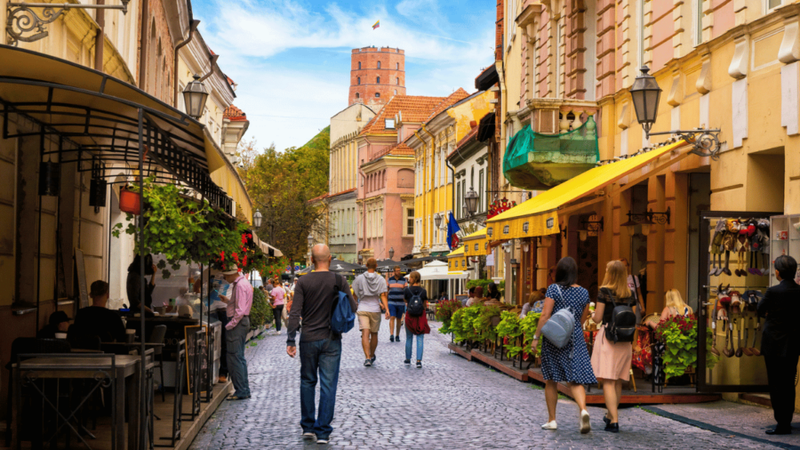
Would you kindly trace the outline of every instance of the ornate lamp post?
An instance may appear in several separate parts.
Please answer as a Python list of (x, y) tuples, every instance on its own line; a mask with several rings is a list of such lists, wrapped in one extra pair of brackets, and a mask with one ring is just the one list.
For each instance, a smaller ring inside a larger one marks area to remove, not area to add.
[(183, 92), (185, 103), (186, 113), (193, 118), (198, 119), (203, 115), (205, 108), (205, 104), (209, 94), (204, 84), (200, 80), (200, 75), (194, 75), (194, 81), (188, 83)]
[(256, 212), (253, 217), (253, 221), (255, 228), (260, 228), (262, 223), (263, 217), (263, 216), (260, 212), (260, 210), (256, 210)]

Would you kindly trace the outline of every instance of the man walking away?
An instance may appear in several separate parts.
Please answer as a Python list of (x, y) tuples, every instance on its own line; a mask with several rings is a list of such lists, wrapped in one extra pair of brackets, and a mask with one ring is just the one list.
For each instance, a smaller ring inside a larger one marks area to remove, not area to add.
[[(342, 276), (329, 272), (331, 257), (329, 248), (323, 244), (317, 244), (312, 249), (312, 256), (315, 267), (315, 271), (302, 277), (296, 284), (293, 303), (289, 316), (287, 331), (287, 354), (294, 359), (297, 352), (295, 337), (302, 317), (303, 324), (300, 340), (301, 382), (300, 392), (301, 402), (301, 425), (304, 439), (316, 437), (318, 444), (327, 444), (332, 430), (331, 423), (333, 418), (341, 355), (341, 335), (331, 330), (331, 317), (336, 304), (339, 292), (350, 293), (349, 283)], [(315, 418), (315, 392), (318, 376), (320, 380), (320, 397), (318, 413)], [(353, 311), (358, 307), (352, 297), (348, 295)]]
[(234, 395), (226, 399), (230, 401), (249, 399), (251, 395), (249, 387), (247, 364), (244, 354), (246, 336), (250, 329), (250, 321), (249, 316), (252, 304), (253, 289), (247, 279), (238, 272), (238, 267), (234, 264), (228, 270), (223, 272), (226, 281), (232, 284), (230, 298), (220, 294), (221, 300), (227, 304), (227, 316), (230, 320), (226, 326), (227, 352), (227, 361), (229, 373), (235, 389)]
[(362, 344), (366, 359), (364, 363), (364, 367), (369, 367), (375, 363), (375, 352), (378, 342), (378, 334), (381, 322), (381, 309), (385, 311), (386, 320), (390, 318), (387, 301), (387, 284), (383, 277), (376, 273), (377, 261), (371, 257), (367, 262), (367, 272), (360, 275), (354, 281), (353, 290), (354, 296), (358, 302), (358, 309), (356, 313), (359, 321), (359, 325), (362, 335)]
[[(405, 289), (408, 285), (407, 280), (402, 276), (401, 267), (395, 266), (393, 276), (388, 279), (388, 305), (390, 317), (389, 322), (390, 342), (400, 341), (399, 333), (403, 320), (403, 316), (405, 312), (405, 306), (404, 293)], [(394, 335), (391, 334), (394, 329)]]

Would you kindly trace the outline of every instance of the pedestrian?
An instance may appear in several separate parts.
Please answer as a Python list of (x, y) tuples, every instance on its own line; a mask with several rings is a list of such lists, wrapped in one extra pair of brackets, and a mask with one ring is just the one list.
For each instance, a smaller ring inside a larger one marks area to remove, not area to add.
[(665, 295), (666, 305), (661, 315), (660, 320), (665, 320), (675, 316), (679, 316), (688, 317), (693, 314), (693, 309), (684, 302), (680, 293), (677, 289), (669, 289)]
[(400, 266), (394, 267), (393, 276), (388, 279), (388, 307), (390, 316), (389, 320), (390, 342), (399, 342), (400, 338), (399, 334), (405, 312), (405, 303), (404, 294), (405, 290), (408, 285), (408, 280), (402, 276), (402, 272)]
[[(331, 317), (339, 291), (347, 293), (351, 290), (346, 280), (340, 275), (329, 272), (331, 257), (329, 248), (323, 244), (317, 244), (312, 249), (312, 258), (315, 265), (315, 271), (302, 277), (296, 284), (294, 298), (287, 329), (287, 354), (293, 358), (297, 355), (296, 335), (302, 317), (302, 331), (300, 337), (301, 385), (300, 389), (301, 411), (301, 426), (304, 438), (316, 438), (318, 444), (327, 444), (332, 430), (331, 423), (333, 419), (342, 348), (341, 335), (331, 330)], [(318, 377), (320, 382), (320, 399), (316, 416), (315, 393)], [(351, 296), (347, 295), (353, 310), (357, 309), (357, 304)]]
[(605, 431), (614, 432), (619, 432), (618, 413), (623, 381), (629, 381), (632, 361), (632, 343), (620, 341), (614, 342), (607, 338), (605, 331), (613, 321), (612, 314), (616, 306), (626, 305), (636, 309), (636, 302), (627, 283), (627, 270), (621, 261), (611, 261), (607, 264), (604, 280), (598, 294), (595, 311), (592, 318), (595, 323), (603, 323), (597, 333), (591, 358), (592, 368), (597, 379), (601, 383), (608, 412), (603, 419), (606, 424)]
[(151, 276), (149, 282), (145, 279), (144, 301), (146, 317), (153, 317), (152, 306), (152, 294), (155, 288), (155, 275), (157, 271), (157, 267), (153, 262), (153, 257), (148, 253), (144, 258), (144, 275), (140, 275), (141, 269), (141, 255), (136, 255), (133, 261), (128, 268), (128, 273), (126, 281), (126, 290), (128, 295), (130, 315), (139, 314), (141, 310), (140, 306), (142, 278), (146, 276)]
[(227, 270), (222, 272), (226, 282), (233, 284), (230, 289), (231, 297), (220, 295), (221, 300), (227, 304), (227, 314), (228, 322), (226, 326), (227, 352), (227, 360), (228, 370), (235, 389), (234, 395), (226, 399), (230, 401), (249, 399), (251, 395), (249, 384), (246, 359), (244, 355), (246, 336), (250, 329), (250, 321), (249, 316), (252, 304), (253, 294), (253, 288), (244, 276), (239, 273), (237, 265), (233, 264)]
[(789, 255), (780, 255), (774, 262), (775, 274), (779, 284), (768, 289), (757, 307), (758, 315), (766, 318), (762, 333), (761, 354), (765, 359), (770, 398), (777, 426), (765, 432), (770, 435), (782, 435), (791, 433), (796, 394), (795, 387), (795, 380), (800, 350), (800, 342), (794, 334), (796, 326), (795, 320), (800, 314), (800, 288), (794, 279), (797, 272), (797, 261)]
[(421, 277), (418, 271), (414, 271), (409, 274), (409, 280), (410, 286), (404, 290), (404, 298), (407, 306), (406, 321), (406, 348), (405, 346), (406, 357), (404, 364), (409, 365), (412, 353), (413, 338), (416, 337), (417, 347), (416, 358), (416, 368), (422, 368), (422, 361), (424, 345), (424, 335), (430, 333), (430, 329), (425, 312), (428, 307), (428, 302), (427, 291), (419, 285)]
[(274, 286), (270, 294), (273, 301), (272, 303), (273, 307), (273, 314), (276, 326), (274, 335), (280, 335), (283, 312), (285, 301), (286, 293), (283, 287), (280, 283), (274, 284)]
[(577, 264), (572, 257), (564, 257), (556, 265), (555, 282), (547, 288), (543, 310), (532, 343), (532, 350), (535, 355), (540, 338), (542, 328), (553, 314), (568, 307), (574, 316), (574, 326), (570, 342), (562, 348), (557, 347), (545, 338), (542, 343), (541, 364), (543, 377), (546, 381), (545, 395), (548, 412), (548, 422), (541, 426), (546, 430), (557, 430), (556, 407), (558, 399), (558, 382), (565, 382), (569, 384), (573, 398), (580, 408), (579, 418), (580, 431), (583, 435), (591, 430), (589, 414), (586, 410), (586, 397), (584, 385), (597, 383), (583, 336), (582, 325), (588, 315), (589, 298), (588, 291), (577, 284), (578, 271)]
[(381, 310), (385, 311), (385, 318), (389, 320), (389, 314), (387, 297), (388, 287), (383, 277), (376, 273), (377, 261), (371, 257), (367, 262), (367, 271), (356, 278), (353, 284), (353, 293), (358, 305), (357, 314), (362, 337), (362, 345), (365, 356), (364, 366), (369, 367), (373, 365), (376, 359), (375, 352), (378, 342), (378, 334), (381, 323)]

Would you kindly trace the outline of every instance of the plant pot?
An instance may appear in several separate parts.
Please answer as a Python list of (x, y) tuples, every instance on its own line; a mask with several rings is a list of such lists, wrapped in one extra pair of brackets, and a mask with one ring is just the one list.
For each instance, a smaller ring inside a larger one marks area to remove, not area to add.
[(119, 208), (121, 211), (132, 214), (137, 215), (141, 214), (141, 205), (139, 193), (133, 191), (128, 189), (127, 187), (123, 186), (120, 191)]

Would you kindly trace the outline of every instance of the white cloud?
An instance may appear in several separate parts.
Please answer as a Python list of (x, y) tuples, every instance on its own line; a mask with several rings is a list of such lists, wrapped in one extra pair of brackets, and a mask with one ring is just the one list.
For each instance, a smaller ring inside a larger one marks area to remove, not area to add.
[[(403, 0), (395, 7), (401, 15), (389, 12), (381, 5), (370, 5), (357, 13), (330, 2), (321, 10), (312, 10), (290, 0), (211, 0), (212, 17), (201, 17), (203, 37), (220, 57), (220, 66), (238, 85), (236, 105), (246, 112), (251, 122), (246, 138), (256, 138), (263, 147), (274, 141), (278, 149), (303, 144), (328, 124), (331, 116), (347, 106), (350, 49), (372, 45), (398, 47), (406, 51), (406, 91), (412, 95), (447, 95), (459, 87), (474, 91), (474, 77), (493, 59), (494, 17), (489, 15), (462, 35), (450, 36), (431, 23), (440, 16), (442, 24), (448, 22), (439, 14), (424, 11), (438, 11), (437, 0)], [(320, 49), (319, 59), (301, 60), (296, 54), (307, 55), (315, 49)], [(380, 29), (372, 31), (376, 19), (381, 21)]]

